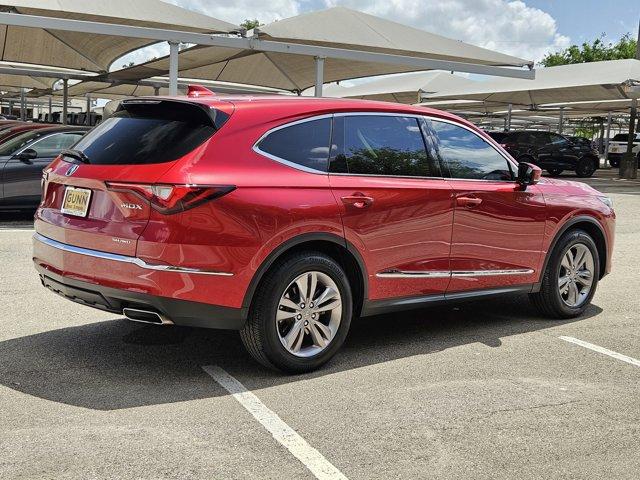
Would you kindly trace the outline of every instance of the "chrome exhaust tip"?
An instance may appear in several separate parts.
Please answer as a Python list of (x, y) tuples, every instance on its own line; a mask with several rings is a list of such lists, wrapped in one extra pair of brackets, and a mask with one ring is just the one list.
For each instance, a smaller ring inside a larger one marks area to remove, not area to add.
[(150, 324), (163, 325), (173, 325), (173, 322), (171, 320), (157, 312), (151, 311), (132, 308), (124, 308), (122, 312), (124, 316), (128, 319), (132, 321)]

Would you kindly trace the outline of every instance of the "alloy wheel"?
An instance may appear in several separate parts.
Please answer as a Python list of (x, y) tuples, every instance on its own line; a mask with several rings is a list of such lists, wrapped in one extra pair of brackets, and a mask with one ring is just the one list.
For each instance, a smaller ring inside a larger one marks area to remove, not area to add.
[(317, 271), (310, 271), (302, 274), (297, 277), (288, 285), (280, 299), (275, 319), (278, 335), (281, 343), (289, 353), (299, 357), (312, 357), (324, 351), (334, 338), (339, 328), (342, 316), (342, 305), (341, 296), (337, 285), (327, 274)]
[(568, 307), (579, 307), (588, 299), (593, 283), (595, 271), (593, 256), (589, 248), (585, 245), (581, 243), (576, 243), (570, 247), (565, 253), (562, 258), (558, 280), (558, 287), (561, 299)]

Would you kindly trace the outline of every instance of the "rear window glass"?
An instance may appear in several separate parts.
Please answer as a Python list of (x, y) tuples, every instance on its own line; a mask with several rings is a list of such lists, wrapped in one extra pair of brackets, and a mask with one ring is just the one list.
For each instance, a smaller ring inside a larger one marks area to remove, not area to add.
[[(622, 134), (617, 134), (613, 137), (612, 141), (618, 141), (627, 142), (629, 138), (629, 134), (627, 133), (620, 133)], [(636, 142), (640, 140), (640, 135), (636, 134), (636, 136), (634, 142)]]
[(331, 131), (331, 118), (324, 118), (304, 122), (284, 127), (274, 131), (267, 136), (258, 144), (258, 148), (263, 152), (279, 159), (318, 171), (326, 172), (329, 155), (329, 151)]
[[(173, 102), (129, 104), (89, 132), (74, 148), (87, 156), (91, 164), (132, 165), (162, 163), (175, 160), (185, 155), (206, 141), (217, 130), (213, 120), (200, 106)], [(216, 113), (221, 116), (226, 115), (220, 111)]]

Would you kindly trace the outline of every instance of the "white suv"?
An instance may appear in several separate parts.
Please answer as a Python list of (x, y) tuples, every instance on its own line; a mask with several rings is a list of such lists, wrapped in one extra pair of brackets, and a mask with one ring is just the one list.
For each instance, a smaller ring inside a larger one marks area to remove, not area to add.
[[(619, 167), (622, 157), (627, 150), (627, 145), (629, 134), (627, 133), (621, 133), (614, 136), (609, 143), (609, 151), (608, 158), (609, 162), (612, 167)], [(640, 156), (640, 133), (636, 133), (634, 142), (633, 153)]]

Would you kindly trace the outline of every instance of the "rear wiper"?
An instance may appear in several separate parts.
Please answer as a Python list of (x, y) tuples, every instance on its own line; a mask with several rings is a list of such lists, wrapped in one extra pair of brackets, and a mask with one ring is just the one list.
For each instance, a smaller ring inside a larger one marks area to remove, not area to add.
[(61, 155), (70, 157), (78, 160), (82, 162), (83, 163), (90, 163), (90, 161), (87, 155), (86, 155), (82, 152), (78, 150), (70, 149), (65, 149), (61, 151)]

